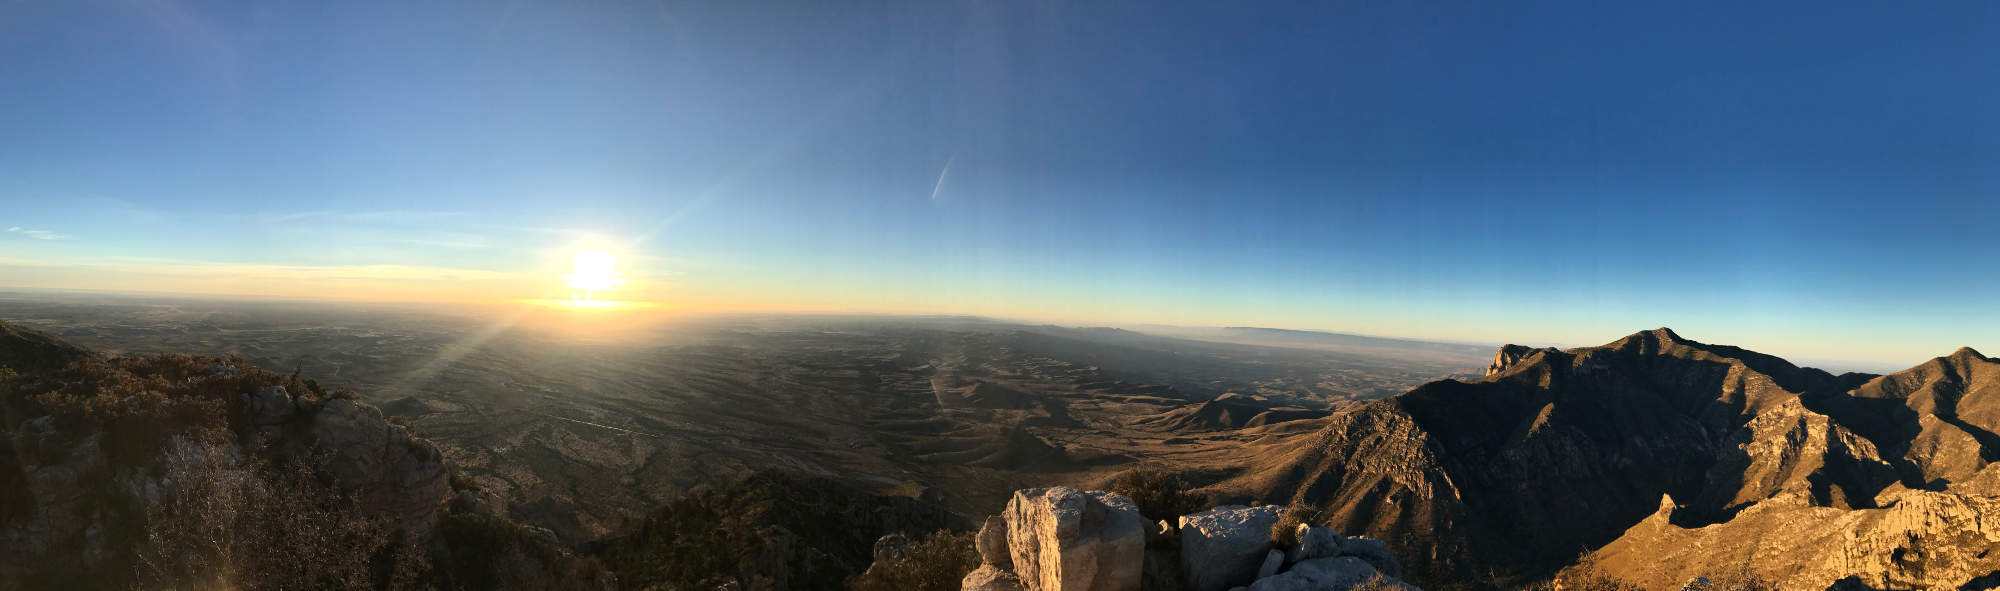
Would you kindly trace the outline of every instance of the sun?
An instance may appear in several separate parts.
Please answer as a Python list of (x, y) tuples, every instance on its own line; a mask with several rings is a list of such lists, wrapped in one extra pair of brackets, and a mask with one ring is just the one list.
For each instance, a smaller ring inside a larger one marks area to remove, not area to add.
[(616, 259), (614, 255), (600, 250), (584, 250), (575, 254), (572, 273), (564, 276), (568, 281), (567, 286), (582, 291), (572, 294), (573, 299), (592, 299), (592, 292), (614, 290), (625, 281), (615, 271)]

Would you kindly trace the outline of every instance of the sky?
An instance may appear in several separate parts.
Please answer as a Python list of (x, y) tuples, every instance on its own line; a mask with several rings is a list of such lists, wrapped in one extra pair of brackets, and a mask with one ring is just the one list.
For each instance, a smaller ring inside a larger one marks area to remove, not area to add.
[(1911, 363), (1969, 344), (1999, 353), (2000, 166), (2000, 7), (1991, 3), (1205, 2), (202, 2), (0, 2), (0, 286), (375, 300), (464, 301), (567, 296), (560, 278), (577, 249), (609, 250), (630, 282), (622, 296), (687, 309), (974, 314), (1072, 324), (1255, 325), (1487, 343), (1593, 345), (1653, 326), (1782, 355)]

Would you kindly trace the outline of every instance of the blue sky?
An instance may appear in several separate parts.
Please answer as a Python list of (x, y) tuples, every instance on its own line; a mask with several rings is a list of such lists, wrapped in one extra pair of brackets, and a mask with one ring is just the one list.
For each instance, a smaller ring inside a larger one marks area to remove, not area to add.
[(1592, 344), (1664, 324), (1690, 337), (1800, 356), (1913, 362), (1966, 344), (2000, 350), (1994, 259), (2000, 252), (2000, 78), (2000, 10), (1987, 3), (1417, 3), (502, 2), (187, 3), (161, 2), (7, 2), (0, 16), (0, 285), (370, 297), (536, 297), (579, 246), (613, 249), (647, 297), (705, 307), (973, 313), (1072, 323), (1247, 324), (1488, 342)]

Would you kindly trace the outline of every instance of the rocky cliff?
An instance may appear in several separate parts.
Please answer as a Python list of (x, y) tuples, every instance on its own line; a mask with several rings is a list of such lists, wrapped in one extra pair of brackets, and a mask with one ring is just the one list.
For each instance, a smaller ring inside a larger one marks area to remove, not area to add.
[[(1645, 586), (1664, 586), (1727, 567), (1747, 566), (1783, 588), (1826, 588), (1836, 581), (1853, 588), (1991, 588), (2000, 582), (2000, 527), (1992, 522), (2000, 513), (2000, 467), (1996, 467), (1993, 428), (2000, 425), (2000, 362), (1966, 348), (1901, 372), (1876, 377), (1844, 393), (1811, 400), (1827, 414), (1806, 417), (1853, 426), (1867, 437), (1842, 444), (1854, 449), (1879, 449), (1876, 482), (1891, 471), (1901, 476), (1878, 487), (1846, 491), (1869, 496), (1830, 497), (1816, 483), (1839, 477), (1824, 466), (1805, 473), (1804, 483), (1759, 496), (1738, 498), (1738, 510), (1712, 523), (1676, 523), (1672, 499), (1663, 499), (1659, 510), (1589, 557), (1599, 568)], [(1737, 445), (1753, 449), (1792, 449), (1799, 455), (1828, 454), (1825, 442), (1769, 433)]]
[[(1492, 571), (1517, 581), (1552, 573), (1589, 549), (1604, 547), (1603, 568), (1663, 585), (1680, 576), (1738, 570), (1745, 555), (1686, 548), (1746, 548), (1727, 539), (1794, 521), (1820, 534), (1793, 533), (1787, 540), (1803, 545), (1868, 524), (1881, 539), (1839, 547), (1857, 556), (1826, 568), (1807, 568), (1808, 554), (1766, 557), (1749, 565), (1805, 587), (1823, 588), (1838, 578), (1857, 574), (1862, 582), (1956, 586), (1993, 570), (1982, 558), (1984, 502), (1971, 495), (1994, 493), (1973, 476), (1993, 458), (1992, 429), (2000, 415), (1993, 361), (1966, 350), (1890, 376), (1837, 376), (1739, 348), (1701, 343), (1660, 328), (1635, 334), (1603, 346), (1564, 350), (1504, 346), (1482, 380), (1436, 382), (1335, 414), (1312, 436), (1263, 443), (1251, 455), (1254, 464), (1217, 488), (1325, 510), (1327, 524), (1388, 540), (1422, 580), (1468, 580)], [(1687, 544), (1673, 561), (1657, 561), (1658, 544)], [(1672, 572), (1641, 575), (1640, 562), (1667, 564)], [(1917, 546), (1966, 548), (1962, 551), (1918, 553)], [(1890, 543), (1893, 534), (1910, 538), (1910, 543)]]

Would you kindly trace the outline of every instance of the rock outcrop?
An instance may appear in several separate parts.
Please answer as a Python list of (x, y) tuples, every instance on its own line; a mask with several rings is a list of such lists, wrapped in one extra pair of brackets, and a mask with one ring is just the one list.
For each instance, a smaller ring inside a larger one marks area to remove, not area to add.
[(1286, 509), (1281, 506), (1246, 507), (1242, 506), (1222, 506), (1203, 512), (1182, 516), (1179, 520), (1180, 556), (1183, 582), (1194, 591), (1221, 591), (1246, 584), (1258, 578), (1259, 569), (1272, 545), (1271, 530)]
[(982, 564), (981, 567), (967, 574), (961, 582), (961, 591), (1021, 591), (1023, 588), (1021, 580), (1012, 572), (995, 566), (991, 564)]
[(1533, 348), (1520, 345), (1508, 344), (1499, 348), (1493, 360), (1485, 370), (1485, 376), (1491, 376), (1501, 374), (1520, 362), (1535, 354), (1544, 353), (1561, 353), (1555, 348)]
[(1296, 562), (1319, 558), (1335, 557), (1341, 554), (1343, 539), (1337, 530), (1331, 527), (1316, 527), (1306, 524), (1300, 524), (1294, 531), (1295, 542), (1288, 552), (1289, 561)]
[(1367, 562), (1355, 557), (1343, 556), (1339, 557), (1314, 559), (1301, 562), (1285, 573), (1256, 581), (1246, 588), (1250, 591), (1327, 591), (1352, 589), (1374, 582), (1393, 588), (1416, 589), (1399, 581), (1384, 577)]
[[(1342, 591), (1368, 583), (1415, 590), (1394, 577), (1401, 570), (1379, 541), (1344, 537), (1331, 528), (1302, 525), (1297, 528), (1298, 542), (1287, 548), (1274, 543), (1271, 532), (1283, 513), (1284, 507), (1224, 506), (1180, 517), (1178, 529), (1161, 520), (1153, 531), (1131, 529), (1143, 524), (1131, 502), (1119, 495), (1059, 488), (1017, 490), (1003, 517), (989, 518), (976, 538), (983, 564), (961, 580), (962, 591), (1141, 589)], [(989, 550), (1000, 543), (1012, 549), (1004, 559), (1016, 565), (1011, 570), (1000, 565), (1004, 558)], [(1150, 572), (1163, 564), (1180, 572)], [(1129, 546), (1132, 539), (1140, 540), (1144, 548)]]
[(1004, 518), (996, 515), (988, 517), (977, 534), (975, 541), (976, 550), (980, 556), (983, 563), (1004, 570), (1013, 568), (1012, 554), (1008, 539), (1008, 526)]
[(353, 401), (337, 398), (320, 404), (300, 433), (294, 451), (306, 457), (322, 456), (315, 466), (336, 486), (353, 493), (358, 503), (366, 510), (394, 516), (398, 522), (426, 528), (437, 513), (437, 505), (445, 496), (447, 475), (441, 453), (431, 442), (412, 437), (406, 426), (388, 423), (376, 408)]
[(1139, 589), (1147, 525), (1130, 499), (1118, 494), (1058, 487), (1017, 491), (1006, 508), (1007, 538), (1014, 570), (1028, 591), (1122, 591)]

